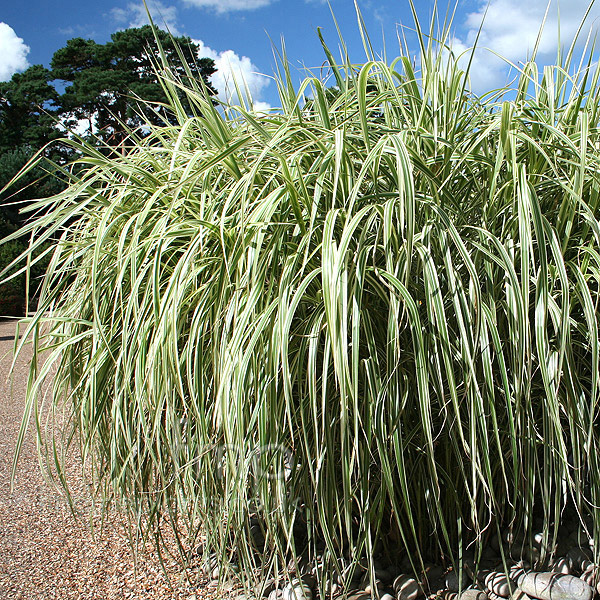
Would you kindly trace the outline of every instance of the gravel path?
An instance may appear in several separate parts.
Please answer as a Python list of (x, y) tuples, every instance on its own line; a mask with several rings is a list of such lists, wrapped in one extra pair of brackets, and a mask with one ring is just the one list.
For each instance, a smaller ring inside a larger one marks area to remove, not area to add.
[[(97, 527), (92, 535), (88, 521), (74, 518), (59, 492), (42, 476), (33, 434), (29, 433), (24, 444), (14, 489), (10, 492), (10, 474), (15, 446), (24, 407), (28, 352), (17, 364), (11, 388), (7, 375), (11, 363), (16, 321), (0, 320), (0, 599), (103, 599), (176, 599), (225, 598), (224, 594), (216, 593), (213, 582), (200, 581), (197, 572), (192, 571), (187, 578), (176, 559), (167, 557), (166, 563), (171, 585), (161, 569), (156, 553), (151, 550), (140, 551), (135, 561), (126, 536), (124, 524), (117, 515), (110, 515), (104, 527)], [(75, 497), (87, 498), (82, 482), (80, 488), (74, 487)]]

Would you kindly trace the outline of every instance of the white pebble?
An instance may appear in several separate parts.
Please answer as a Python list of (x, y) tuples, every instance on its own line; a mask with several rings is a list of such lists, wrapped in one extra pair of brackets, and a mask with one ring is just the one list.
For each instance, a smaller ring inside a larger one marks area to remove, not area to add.
[(519, 584), (522, 579), (526, 574), (526, 570), (524, 568), (522, 564), (512, 565), (509, 569), (509, 575), (512, 580), (518, 584)]
[(529, 595), (540, 600), (591, 600), (592, 596), (592, 588), (580, 579), (569, 575), (565, 575), (546, 572), (547, 573), (529, 573), (520, 581), (519, 586), (522, 591)]
[(514, 589), (516, 589), (516, 585), (504, 573), (496, 572), (488, 572), (484, 578), (484, 583), (487, 589), (499, 596), (507, 598)]
[(282, 593), (283, 600), (312, 600), (313, 596), (311, 590), (299, 580), (294, 580), (283, 589), (283, 595)]
[(488, 600), (488, 597), (486, 593), (480, 590), (474, 589), (469, 589), (462, 592), (459, 597), (459, 600)]
[(596, 584), (600, 582), (599, 572), (597, 568), (592, 564), (589, 568), (585, 570), (580, 577), (582, 580), (592, 587), (595, 587)]
[(398, 600), (414, 600), (419, 597), (422, 593), (421, 587), (415, 579), (405, 575), (400, 575), (393, 581), (393, 588), (397, 596)]
[(570, 574), (571, 570), (571, 561), (566, 557), (558, 557), (554, 562), (552, 566), (552, 571), (556, 573), (566, 574)]

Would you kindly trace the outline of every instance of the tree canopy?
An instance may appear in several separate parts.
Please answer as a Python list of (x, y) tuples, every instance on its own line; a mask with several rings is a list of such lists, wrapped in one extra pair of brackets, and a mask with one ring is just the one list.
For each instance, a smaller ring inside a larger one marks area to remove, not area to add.
[[(65, 163), (73, 154), (62, 144), (47, 145), (65, 135), (65, 130), (76, 129), (95, 136), (105, 144), (119, 145), (126, 135), (126, 128), (138, 128), (145, 119), (156, 125), (173, 121), (173, 115), (164, 107), (169, 103), (154, 68), (160, 61), (162, 52), (173, 73), (186, 84), (190, 78), (203, 81), (210, 93), (216, 94), (208, 79), (215, 71), (213, 59), (198, 57), (198, 46), (188, 36), (173, 37), (161, 30), (155, 31), (149, 25), (115, 32), (107, 43), (100, 44), (91, 39), (73, 38), (53, 55), (50, 69), (40, 65), (31, 66), (24, 72), (15, 74), (10, 81), (0, 83), (0, 190), (4, 187), (38, 150), (45, 148), (44, 155), (54, 163)], [(48, 176), (42, 167), (32, 170), (22, 181), (23, 191), (0, 195), (0, 217), (14, 223), (19, 223), (18, 206), (14, 202), (47, 196), (59, 190), (62, 183)], [(183, 93), (182, 104), (191, 112)]]
[[(23, 72), (15, 74), (9, 82), (0, 83), (0, 190), (13, 178), (35, 153), (44, 148), (44, 155), (56, 162), (62, 162), (66, 157), (66, 149), (60, 146), (45, 147), (63, 134), (57, 127), (59, 94), (52, 84), (54, 77), (51, 71), (41, 65), (33, 65)], [(23, 188), (19, 191), (12, 190), (0, 196), (0, 216), (12, 223), (19, 223), (19, 204), (14, 203), (38, 197), (47, 196), (59, 190), (61, 185), (59, 181), (48, 177), (43, 168), (38, 167), (30, 171), (19, 185)]]
[[(118, 143), (122, 137), (124, 123), (131, 128), (142, 124), (142, 116), (155, 124), (171, 120), (171, 115), (163, 108), (167, 101), (163, 88), (157, 78), (155, 66), (161, 57), (153, 29), (148, 25), (143, 27), (127, 29), (114, 33), (105, 45), (81, 38), (72, 39), (54, 54), (51, 65), (55, 77), (67, 83), (65, 91), (59, 98), (59, 114), (71, 120), (86, 120), (99, 131), (104, 140), (110, 143)], [(171, 70), (185, 82), (189, 78), (203, 81), (212, 93), (216, 93), (208, 79), (215, 71), (213, 59), (198, 57), (198, 46), (188, 37), (173, 38), (159, 29), (156, 34)], [(144, 103), (138, 102), (139, 97), (143, 99)]]
[[(50, 69), (37, 64), (0, 84), (0, 239), (20, 229), (25, 219), (19, 209), (32, 200), (51, 196), (64, 189), (63, 177), (56, 177), (56, 169), (73, 157), (74, 150), (59, 141), (71, 130), (83, 131), (92, 143), (117, 147), (125, 139), (128, 129), (136, 129), (146, 121), (158, 126), (175, 120), (167, 108), (168, 100), (154, 68), (161, 62), (161, 52), (174, 75), (187, 84), (189, 79), (202, 80), (210, 93), (216, 94), (208, 79), (216, 71), (212, 59), (198, 57), (198, 46), (188, 37), (173, 38), (163, 31), (156, 32), (149, 26), (117, 31), (106, 44), (100, 44), (91, 39), (74, 38), (54, 54)], [(0, 314), (21, 314), (24, 309), (25, 276), (0, 284)], [(26, 248), (25, 241), (17, 239), (0, 246), (0, 272)], [(2, 190), (37, 152), (42, 151), (42, 161), (19, 180), (18, 189)], [(182, 93), (181, 104), (191, 113), (191, 108)]]
[(59, 94), (50, 82), (55, 78), (51, 71), (41, 65), (33, 65), (22, 73), (16, 73), (9, 82), (0, 83), (0, 153), (11, 151), (18, 147), (24, 146), (37, 149), (59, 136), (60, 132), (56, 128), (56, 104), (59, 98)]

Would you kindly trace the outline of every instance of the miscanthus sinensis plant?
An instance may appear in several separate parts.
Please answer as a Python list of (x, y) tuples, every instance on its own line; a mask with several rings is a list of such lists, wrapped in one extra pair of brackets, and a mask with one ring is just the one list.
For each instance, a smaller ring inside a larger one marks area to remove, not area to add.
[(146, 532), (165, 519), (179, 532), (183, 552), (204, 536), (204, 550), (241, 561), (244, 578), (260, 566), (268, 572), (286, 572), (290, 559), (319, 557), (324, 572), (343, 568), (342, 557), (354, 562), (383, 553), (395, 560), (407, 556), (417, 571), (429, 559), (456, 560), (472, 540), (477, 554), (493, 534), (508, 529), (525, 534), (525, 547), (539, 524), (550, 548), (557, 541), (562, 509), (569, 508), (593, 523), (590, 535), (598, 535), (600, 498), (599, 383), (600, 177), (599, 72), (589, 44), (579, 67), (573, 65), (573, 49), (541, 71), (534, 59), (523, 64), (514, 86), (479, 97), (469, 91), (466, 74), (446, 48), (449, 26), (436, 38), (417, 27), (420, 50), (416, 63), (403, 43), (401, 56), (390, 63), (370, 57), (364, 64), (336, 61), (325, 45), (330, 82), (309, 75), (296, 90), (284, 56), (277, 79), (282, 109), (268, 114), (215, 107), (200, 88), (186, 90), (197, 115), (185, 115), (174, 91), (180, 87), (163, 64), (163, 80), (180, 123), (149, 128), (147, 137), (132, 135), (120, 154), (74, 143), (80, 153), (69, 189), (34, 206), (41, 214), (26, 227), (32, 247), (53, 241), (37, 314), (25, 322), (34, 344), (26, 417), (38, 421), (42, 449), (61, 479), (61, 454), (43, 434), (40, 382), (54, 369), (49, 405), (68, 414), (67, 442), (78, 445), (101, 493), (122, 503)]

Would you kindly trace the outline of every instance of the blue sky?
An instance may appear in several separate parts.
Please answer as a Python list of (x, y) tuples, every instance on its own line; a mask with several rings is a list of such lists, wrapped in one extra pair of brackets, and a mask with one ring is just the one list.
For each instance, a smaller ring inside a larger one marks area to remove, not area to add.
[[(213, 79), (223, 98), (229, 96), (231, 72), (244, 74), (255, 101), (265, 107), (278, 104), (275, 86), (266, 75), (272, 74), (274, 64), (271, 39), (279, 46), (282, 35), (293, 66), (319, 67), (325, 59), (316, 34), (316, 27), (322, 27), (327, 41), (337, 48), (337, 35), (328, 4), (319, 0), (148, 0), (157, 24), (166, 22), (172, 31), (189, 36), (201, 44), (201, 53), (215, 59), (219, 71)], [(91, 38), (101, 43), (107, 41), (115, 30), (147, 23), (143, 2), (139, 0), (104, 0), (100, 2), (76, 0), (30, 0), (25, 3), (0, 0), (0, 80), (6, 80), (32, 63), (48, 65), (53, 53), (73, 37)], [(532, 47), (546, 8), (546, 0), (459, 0), (453, 30), (453, 46), (459, 52), (471, 46), (487, 7), (480, 43), (482, 47), (475, 56), (472, 78), (472, 89), (483, 91), (504, 84), (508, 75), (505, 66), (487, 47), (516, 62), (523, 60)], [(361, 0), (359, 5), (377, 51), (383, 50), (385, 40), (388, 58), (398, 54), (397, 30), (400, 25), (411, 27), (413, 22), (407, 0)], [(332, 7), (350, 51), (352, 60), (358, 62), (364, 60), (353, 0), (331, 0)], [(570, 41), (588, 4), (587, 0), (566, 0), (560, 6), (562, 39)], [(539, 60), (550, 63), (554, 60), (557, 46), (557, 4), (552, 0)], [(428, 23), (433, 9), (433, 0), (415, 0), (423, 24)], [(600, 17), (600, 0), (590, 14), (589, 25)], [(439, 4), (443, 13), (447, 6), (442, 0)]]

